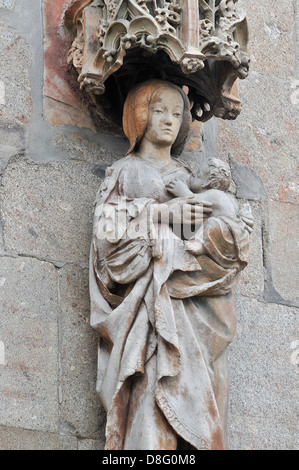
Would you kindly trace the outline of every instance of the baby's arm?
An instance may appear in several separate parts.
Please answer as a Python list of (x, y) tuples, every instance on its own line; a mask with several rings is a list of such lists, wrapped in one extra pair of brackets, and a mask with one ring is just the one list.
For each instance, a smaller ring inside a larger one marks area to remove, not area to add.
[(208, 201), (212, 203), (213, 207), (213, 216), (216, 217), (223, 216), (227, 216), (236, 217), (238, 214), (239, 208), (237, 203), (233, 197), (224, 192), (220, 190), (215, 189), (211, 189), (203, 192), (197, 196), (199, 200), (203, 199)]
[(186, 183), (180, 180), (176, 179), (174, 180), (169, 182), (166, 186), (167, 191), (172, 195), (175, 197), (185, 197), (192, 196), (193, 194), (188, 187)]

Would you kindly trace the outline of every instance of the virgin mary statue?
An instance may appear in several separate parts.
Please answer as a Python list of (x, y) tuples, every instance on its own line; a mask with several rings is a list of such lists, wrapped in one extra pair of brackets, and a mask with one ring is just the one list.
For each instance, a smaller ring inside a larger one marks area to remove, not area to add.
[[(247, 265), (250, 224), (240, 216), (213, 216), (213, 206), (208, 202), (199, 201), (198, 197), (173, 198), (166, 189), (169, 181), (186, 177), (187, 168), (176, 157), (181, 152), (191, 124), (190, 104), (187, 96), (182, 89), (170, 83), (152, 79), (136, 87), (129, 93), (124, 107), (123, 126), (130, 145), (127, 155), (109, 168), (96, 200), (90, 271), (91, 324), (99, 336), (97, 390), (107, 413), (106, 450), (161, 450), (192, 449), (225, 450), (227, 432), (226, 419), (228, 394), (227, 349), (235, 334), (236, 326), (236, 307), (232, 291), (238, 280), (240, 271)], [(202, 254), (196, 255), (187, 250), (184, 236), (180, 236), (174, 228), (180, 223), (182, 227), (201, 224), (203, 245)]]

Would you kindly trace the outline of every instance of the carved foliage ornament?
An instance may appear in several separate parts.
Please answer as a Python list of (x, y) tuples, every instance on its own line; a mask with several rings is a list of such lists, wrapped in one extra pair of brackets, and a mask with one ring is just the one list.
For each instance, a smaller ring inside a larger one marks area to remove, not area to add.
[[(77, 70), (81, 88), (94, 95), (102, 95), (105, 91), (105, 82), (113, 74), (118, 78), (124, 95), (128, 93), (130, 87), (136, 83), (136, 78), (143, 69), (145, 75), (137, 80), (156, 77), (169, 80), (181, 86), (186, 84), (190, 90), (189, 96), (193, 104), (192, 114), (195, 119), (205, 121), (214, 115), (226, 119), (235, 119), (241, 111), (241, 104), (234, 90), (234, 84), (237, 78), (245, 79), (248, 74), (249, 62), (247, 54), (248, 31), (244, 11), (238, 8), (237, 0), (73, 0), (67, 10), (65, 16), (65, 22), (68, 27), (76, 27), (76, 36), (68, 55), (68, 63), (73, 65)], [(129, 78), (124, 86), (124, 76)]]

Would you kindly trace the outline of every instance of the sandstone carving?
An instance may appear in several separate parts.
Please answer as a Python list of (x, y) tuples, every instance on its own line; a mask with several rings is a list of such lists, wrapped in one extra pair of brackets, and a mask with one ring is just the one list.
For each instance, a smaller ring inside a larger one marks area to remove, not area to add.
[(248, 75), (249, 60), (247, 54), (248, 31), (244, 12), (238, 8), (238, 0), (73, 0), (65, 14), (66, 25), (70, 28), (75, 27), (75, 38), (69, 53), (68, 62), (76, 68), (81, 88), (96, 97), (104, 93), (109, 77), (113, 76), (115, 92), (119, 91), (120, 99), (124, 101), (131, 87), (147, 78), (159, 78), (168, 80), (180, 86), (187, 85), (190, 91), (189, 96), (192, 100), (192, 114), (195, 119), (205, 121), (214, 115), (226, 119), (235, 119), (241, 111), (241, 103), (237, 96), (234, 84), (237, 78), (244, 78)]
[[(246, 207), (239, 207), (236, 201), (227, 191), (230, 184), (230, 173), (228, 165), (212, 157), (206, 166), (182, 161), (179, 157), (192, 120), (189, 99), (181, 88), (171, 83), (158, 80), (150, 80), (138, 85), (130, 91), (124, 105), (123, 125), (130, 144), (128, 154), (108, 169), (96, 201), (90, 271), (91, 324), (99, 336), (99, 352), (97, 389), (107, 413), (106, 449), (161, 450), (190, 449), (222, 450), (226, 448), (226, 424), (228, 389), (227, 348), (236, 333), (236, 310), (233, 292), (241, 272), (247, 266), (249, 239), (253, 224), (250, 210)], [(161, 25), (169, 32), (175, 26), (178, 15), (169, 15), (173, 11), (179, 15), (179, 11), (169, 9)], [(142, 2), (139, 7), (146, 11), (148, 3)]]

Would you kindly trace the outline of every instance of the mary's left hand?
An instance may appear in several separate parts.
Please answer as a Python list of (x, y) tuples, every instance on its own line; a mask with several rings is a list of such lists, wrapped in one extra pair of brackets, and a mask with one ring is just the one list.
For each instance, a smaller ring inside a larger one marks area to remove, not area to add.
[(196, 194), (193, 194), (193, 195), (186, 198), (186, 203), (195, 206), (201, 206), (202, 210), (202, 217), (205, 218), (210, 217), (213, 213), (213, 207), (212, 203), (201, 199), (200, 195)]

